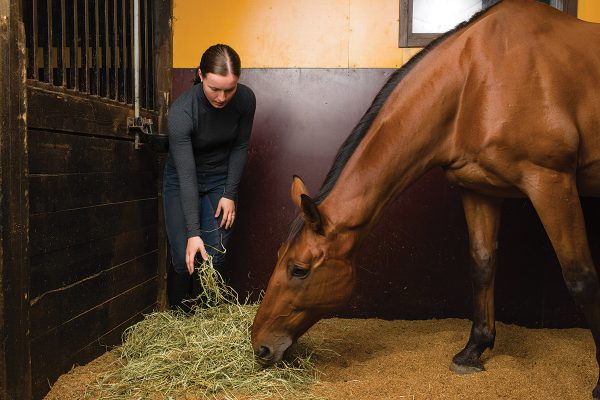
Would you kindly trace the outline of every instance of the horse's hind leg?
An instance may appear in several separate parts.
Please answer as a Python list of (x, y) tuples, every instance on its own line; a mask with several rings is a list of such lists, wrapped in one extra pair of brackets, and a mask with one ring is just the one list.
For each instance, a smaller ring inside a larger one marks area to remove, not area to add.
[(488, 348), (493, 348), (495, 336), (494, 299), (494, 283), (496, 267), (497, 240), (500, 218), (501, 200), (481, 195), (465, 190), (462, 194), (463, 203), (469, 234), (470, 242), (471, 270), (473, 290), (473, 323), (468, 341), (464, 349), (454, 356), (450, 367), (452, 371), (459, 373), (468, 373), (482, 371), (484, 368), (480, 356)]
[[(529, 196), (542, 222), (555, 250), (561, 266), (564, 279), (570, 293), (584, 314), (593, 336), (596, 348), (596, 357), (599, 362), (600, 336), (600, 287), (588, 244), (583, 213), (581, 207), (575, 179), (572, 175), (545, 170), (527, 180), (532, 185), (522, 188)], [(593, 399), (600, 399), (600, 380), (593, 391)]]

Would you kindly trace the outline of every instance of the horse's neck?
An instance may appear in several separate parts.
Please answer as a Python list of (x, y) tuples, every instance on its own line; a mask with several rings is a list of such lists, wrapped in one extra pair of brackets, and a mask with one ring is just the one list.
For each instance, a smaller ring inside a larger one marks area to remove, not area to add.
[(323, 211), (338, 232), (355, 231), (357, 239), (365, 235), (376, 221), (388, 202), (405, 189), (428, 170), (444, 162), (450, 142), (449, 136), (458, 98), (460, 93), (460, 79), (456, 75), (444, 73), (444, 66), (426, 65), (428, 60), (423, 60), (399, 83), (384, 105), (363, 139), (347, 163), (330, 193), (322, 202)]

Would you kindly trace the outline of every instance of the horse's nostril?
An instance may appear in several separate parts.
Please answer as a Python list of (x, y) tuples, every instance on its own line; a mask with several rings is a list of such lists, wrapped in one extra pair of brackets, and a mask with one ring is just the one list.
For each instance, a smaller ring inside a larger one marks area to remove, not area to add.
[(256, 356), (261, 359), (267, 359), (269, 358), (271, 354), (271, 350), (267, 347), (262, 345), (256, 353)]

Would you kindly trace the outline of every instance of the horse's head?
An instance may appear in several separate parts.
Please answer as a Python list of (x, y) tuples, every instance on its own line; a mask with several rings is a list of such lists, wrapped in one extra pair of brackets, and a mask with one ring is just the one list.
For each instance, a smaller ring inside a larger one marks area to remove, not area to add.
[(270, 365), (279, 361), (288, 347), (321, 318), (344, 305), (350, 297), (354, 284), (354, 269), (348, 256), (350, 245), (345, 234), (336, 231), (326, 216), (308, 195), (305, 186), (300, 178), (294, 177), (292, 188), (292, 198), (303, 218), (303, 222), (281, 246), (278, 252), (278, 259), (263, 299), (255, 317), (252, 329), (252, 344), (256, 355), (263, 364)]

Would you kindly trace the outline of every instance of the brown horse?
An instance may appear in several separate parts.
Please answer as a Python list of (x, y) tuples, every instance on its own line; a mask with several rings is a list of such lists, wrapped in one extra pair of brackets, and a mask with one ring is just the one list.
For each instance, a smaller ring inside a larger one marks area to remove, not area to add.
[[(289, 236), (278, 251), (278, 260), (252, 327), (252, 344), (257, 357), (266, 365), (279, 361), (287, 348), (318, 320), (344, 305), (351, 295), (355, 277), (354, 263), (358, 246), (376, 222), (386, 205), (428, 170), (441, 167), (450, 181), (460, 188), (469, 232), (474, 304), (473, 325), (466, 346), (453, 358), (452, 369), (460, 373), (484, 370), (479, 356), (495, 342), (494, 294), (497, 241), (502, 197), (526, 196), (531, 200), (558, 256), (567, 288), (585, 315), (598, 349), (600, 338), (600, 287), (588, 244), (579, 195), (600, 197), (600, 26), (578, 20), (533, 0), (504, 0), (436, 40), (391, 76), (340, 150), (317, 198), (311, 200), (300, 178), (294, 177), (291, 196), (300, 213), (291, 226)], [(593, 391), (594, 398), (600, 398), (600, 384)]]

